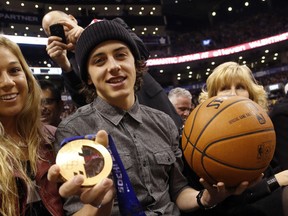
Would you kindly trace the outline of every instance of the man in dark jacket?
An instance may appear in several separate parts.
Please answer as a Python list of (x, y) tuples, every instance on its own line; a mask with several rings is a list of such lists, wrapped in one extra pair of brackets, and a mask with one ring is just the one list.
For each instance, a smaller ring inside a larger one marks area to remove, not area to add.
[(276, 134), (276, 146), (274, 158), (277, 162), (281, 169), (282, 170), (288, 169), (288, 93), (287, 95), (288, 87), (288, 82), (285, 86), (285, 94), (284, 98), (280, 99), (273, 107), (269, 115), (273, 123)]

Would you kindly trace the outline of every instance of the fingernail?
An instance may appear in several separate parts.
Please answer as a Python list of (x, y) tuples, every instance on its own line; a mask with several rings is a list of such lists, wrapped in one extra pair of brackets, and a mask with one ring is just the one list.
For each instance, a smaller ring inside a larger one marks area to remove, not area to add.
[(105, 187), (109, 185), (109, 183), (108, 178), (107, 180), (106, 178), (102, 180), (103, 187), (104, 185)]
[(74, 179), (74, 183), (77, 185), (81, 185), (83, 182), (83, 178), (82, 177), (78, 175), (79, 176), (75, 176)]

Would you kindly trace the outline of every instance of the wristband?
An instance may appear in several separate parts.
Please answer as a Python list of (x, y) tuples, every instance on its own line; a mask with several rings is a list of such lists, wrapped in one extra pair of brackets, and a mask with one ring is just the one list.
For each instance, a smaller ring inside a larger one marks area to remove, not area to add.
[(270, 192), (272, 192), (279, 188), (280, 186), (277, 180), (274, 175), (270, 177), (269, 177), (266, 182), (267, 182)]
[(197, 202), (200, 208), (201, 209), (208, 210), (213, 208), (217, 206), (217, 204), (214, 205), (209, 207), (205, 206), (201, 203), (201, 199), (203, 195), (205, 189), (201, 190), (200, 190), (196, 197)]

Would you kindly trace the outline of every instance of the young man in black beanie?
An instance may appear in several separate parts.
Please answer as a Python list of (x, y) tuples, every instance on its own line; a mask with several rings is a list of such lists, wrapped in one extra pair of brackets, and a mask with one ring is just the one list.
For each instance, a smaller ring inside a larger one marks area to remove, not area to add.
[[(240, 194), (247, 188), (248, 182), (243, 182), (233, 190), (227, 190), (224, 184), (220, 182), (216, 185), (210, 185), (202, 179), (200, 180), (205, 189), (200, 192), (188, 186), (188, 182), (182, 173), (183, 164), (181, 151), (179, 147), (179, 136), (177, 128), (171, 118), (164, 112), (139, 104), (135, 91), (140, 87), (143, 72), (147, 69), (145, 63), (141, 58), (137, 45), (127, 30), (117, 22), (105, 20), (90, 25), (82, 33), (76, 45), (75, 53), (82, 80), (85, 84), (87, 97), (93, 102), (80, 108), (73, 114), (60, 123), (56, 133), (55, 145), (59, 145), (66, 137), (78, 136), (95, 133), (100, 130), (104, 130), (114, 139), (117, 150), (131, 182), (132, 187), (138, 200), (133, 202), (135, 206), (139, 200), (138, 214), (130, 213), (125, 215), (180, 215), (180, 211), (192, 211), (200, 207), (205, 208), (211, 208), (232, 194)], [(83, 204), (76, 199), (68, 198), (65, 203), (65, 209), (69, 215), (82, 208)], [(74, 193), (79, 195), (77, 185), (70, 181), (63, 184), (60, 189), (62, 196), (66, 197), (72, 194), (68, 191), (73, 189)], [(123, 212), (122, 200), (117, 195), (112, 210), (112, 215), (119, 215), (119, 211)], [(105, 194), (111, 194), (111, 189), (103, 192), (103, 200), (101, 209), (112, 203), (112, 197)], [(115, 181), (115, 187), (119, 189), (119, 182)], [(128, 195), (123, 199), (129, 199)], [(107, 195), (111, 200), (108, 202)], [(103, 186), (101, 182), (99, 187)]]
[[(47, 13), (42, 20), (42, 26), (47, 36), (49, 36), (46, 50), (49, 56), (62, 68), (64, 83), (73, 100), (78, 106), (78, 107), (87, 104), (84, 95), (80, 93), (82, 86), (78, 76), (79, 74), (74, 55), (74, 45), (84, 29), (80, 26), (79, 26), (76, 18), (70, 14), (69, 15), (61, 11), (54, 10)], [(143, 84), (141, 88), (137, 93), (138, 99), (140, 103), (167, 113), (174, 121), (177, 127), (180, 128), (182, 123), (181, 120), (173, 106), (170, 102), (165, 91), (159, 83), (147, 72), (143, 75)], [(150, 54), (142, 40), (135, 34), (123, 20), (119, 18), (113, 19), (128, 30), (131, 36), (135, 41), (140, 53), (141, 57), (146, 60), (148, 59)], [(67, 44), (62, 43), (59, 37), (52, 36), (49, 29), (50, 25), (58, 23), (63, 24), (66, 37)]]

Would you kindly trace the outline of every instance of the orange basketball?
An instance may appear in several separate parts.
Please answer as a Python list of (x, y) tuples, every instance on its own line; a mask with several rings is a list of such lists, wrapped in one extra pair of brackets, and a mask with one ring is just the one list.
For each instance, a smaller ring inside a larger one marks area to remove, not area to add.
[(238, 185), (241, 181), (252, 181), (258, 177), (268, 166), (274, 154), (276, 139), (273, 125), (267, 113), (257, 104), (248, 98), (237, 96), (217, 96), (209, 99), (196, 107), (187, 119), (183, 130), (182, 139), (182, 147), (185, 158), (190, 167), (198, 176), (203, 178), (211, 184), (218, 182), (224, 182), (226, 186), (231, 187)]

